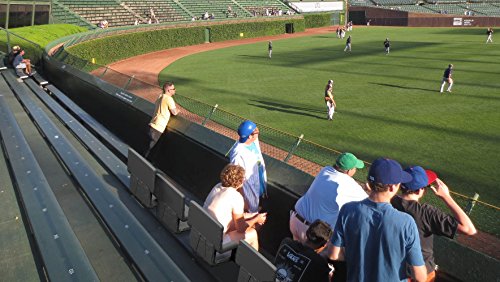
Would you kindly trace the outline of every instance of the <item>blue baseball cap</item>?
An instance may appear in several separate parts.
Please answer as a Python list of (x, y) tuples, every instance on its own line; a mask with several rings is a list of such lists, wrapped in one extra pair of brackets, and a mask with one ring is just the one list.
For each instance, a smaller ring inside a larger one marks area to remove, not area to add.
[(246, 121), (242, 122), (238, 128), (238, 135), (240, 136), (239, 141), (241, 143), (242, 143), (246, 142), (250, 135), (254, 132), (257, 127), (257, 125), (253, 122), (249, 120), (244, 120)]
[(424, 170), (422, 167), (418, 166), (412, 166), (407, 168), (403, 171), (405, 171), (412, 175), (413, 179), (412, 181), (408, 182), (402, 184), (406, 189), (414, 191), (418, 190), (427, 186), (433, 182), (434, 182), (437, 177), (436, 173), (430, 170)]
[(368, 180), (372, 182), (384, 184), (393, 184), (406, 183), (412, 181), (412, 176), (408, 173), (402, 169), (401, 165), (396, 161), (391, 159), (383, 158), (379, 158), (374, 161), (371, 166), (369, 170), (368, 176)]

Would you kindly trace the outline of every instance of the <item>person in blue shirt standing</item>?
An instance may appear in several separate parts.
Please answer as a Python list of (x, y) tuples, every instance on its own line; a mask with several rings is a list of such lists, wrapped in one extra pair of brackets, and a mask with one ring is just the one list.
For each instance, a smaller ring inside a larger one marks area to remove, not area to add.
[(345, 261), (347, 266), (347, 281), (407, 281), (408, 277), (406, 270), (407, 264), (411, 268), (415, 281), (426, 281), (427, 273), (421, 250), (418, 230), (414, 219), (409, 215), (399, 211), (392, 207), (390, 200), (399, 190), (401, 183), (412, 181), (412, 176), (403, 170), (399, 163), (391, 159), (379, 158), (372, 163), (368, 174), (367, 185), (371, 191), (367, 199), (357, 202), (347, 203), (341, 208), (327, 252), (328, 258), (335, 261)]
[(260, 132), (256, 124), (250, 120), (246, 120), (240, 124), (238, 131), (239, 139), (230, 151), (230, 163), (242, 166), (245, 170), (245, 181), (243, 185), (243, 194), (245, 202), (245, 211), (251, 213), (255, 213), (259, 211), (260, 199), (267, 197), (266, 188), (267, 182), (267, 178), (264, 160), (260, 147), (258, 137)]

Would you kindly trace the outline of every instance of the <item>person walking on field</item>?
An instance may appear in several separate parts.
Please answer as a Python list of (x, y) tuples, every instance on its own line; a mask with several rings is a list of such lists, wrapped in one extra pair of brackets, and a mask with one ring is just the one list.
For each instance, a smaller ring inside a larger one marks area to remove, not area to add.
[(449, 85), (446, 91), (451, 93), (451, 89), (453, 85), (452, 72), (453, 74), (453, 64), (449, 64), (448, 68), (444, 71), (441, 88), (440, 89), (440, 93), (442, 93), (444, 89), (445, 84), (448, 83)]
[(269, 41), (268, 44), (268, 55), (271, 60), (272, 57), (272, 41)]
[(175, 105), (175, 102), (173, 98), (175, 94), (175, 87), (173, 82), (166, 82), (163, 86), (163, 91), (157, 99), (155, 103), (155, 110), (153, 114), (153, 118), (149, 124), (150, 128), (149, 136), (150, 140), (149, 148), (145, 154), (145, 157), (148, 157), (152, 150), (156, 145), (161, 136), (166, 128), (171, 115), (176, 116), (179, 112)]
[(346, 41), (346, 45), (344, 51), (345, 53), (348, 49), (349, 52), (351, 52), (351, 36), (349, 35)]
[(488, 28), (487, 32), (487, 36), (486, 45), (488, 42), (493, 43), (492, 38), (493, 34), (493, 30), (492, 28)]
[(333, 116), (335, 111), (336, 104), (334, 100), (333, 93), (333, 84), (334, 84), (333, 80), (329, 80), (325, 88), (325, 102), (327, 106), (327, 116), (328, 120), (333, 120)]
[(386, 41), (385, 39), (384, 44), (386, 55), (388, 55), (390, 51), (390, 42), (388, 38), (386, 38)]

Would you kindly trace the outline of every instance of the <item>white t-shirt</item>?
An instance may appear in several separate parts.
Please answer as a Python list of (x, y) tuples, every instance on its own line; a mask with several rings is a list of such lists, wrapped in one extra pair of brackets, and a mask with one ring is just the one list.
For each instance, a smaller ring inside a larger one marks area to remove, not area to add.
[(224, 226), (224, 233), (227, 233), (228, 228), (232, 221), (232, 214), (244, 214), (244, 201), (242, 196), (235, 188), (229, 187), (222, 187), (221, 182), (213, 188), (207, 197), (203, 207), (208, 210), (208, 212)]

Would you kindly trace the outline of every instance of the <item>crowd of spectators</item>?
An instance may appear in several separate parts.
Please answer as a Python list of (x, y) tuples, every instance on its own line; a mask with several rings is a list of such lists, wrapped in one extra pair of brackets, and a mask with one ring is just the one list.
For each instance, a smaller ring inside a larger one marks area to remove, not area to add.
[[(433, 255), (433, 234), (453, 238), (457, 232), (468, 235), (476, 234), (476, 230), (470, 219), (452, 198), (446, 185), (434, 172), (414, 165), (404, 169), (397, 161), (385, 158), (376, 159), (370, 166), (366, 183), (360, 184), (352, 178), (358, 170), (366, 165), (352, 153), (344, 152), (336, 159), (333, 165), (324, 167), (316, 177), (307, 191), (297, 202), (290, 212), (289, 227), (293, 238), (285, 238), (281, 243), (274, 262), (277, 268), (276, 278), (280, 281), (338, 281), (345, 280), (354, 281), (434, 281), (437, 267)], [(221, 174), (221, 182), (214, 187), (207, 198), (204, 206), (224, 226), (225, 240), (245, 240), (258, 249), (258, 231), (261, 225), (265, 224), (267, 213), (262, 211), (263, 201), (267, 200), (267, 175), (259, 143), (259, 129), (254, 122), (246, 120), (238, 128), (239, 138), (230, 151), (230, 164), (224, 168)], [(431, 191), (447, 205), (452, 214), (445, 213), (432, 205), (418, 203), (426, 191)]]
[[(275, 257), (274, 263), (277, 268), (276, 281), (435, 281), (437, 266), (433, 254), (433, 235), (453, 238), (457, 232), (466, 235), (473, 235), (477, 232), (471, 220), (450, 195), (449, 189), (436, 173), (418, 166), (410, 166), (405, 169), (396, 161), (388, 158), (377, 158), (370, 166), (365, 183), (359, 183), (352, 177), (366, 165), (352, 153), (344, 152), (337, 157), (332, 166), (325, 166), (318, 174), (304, 195), (298, 199), (290, 213), (288, 225), (293, 238), (284, 238)], [(214, 186), (205, 200), (204, 207), (224, 228), (223, 243), (246, 241), (257, 250), (259, 249), (259, 229), (267, 220), (266, 205), (269, 201), (267, 189), (267, 171), (259, 140), (260, 130), (254, 122), (246, 119), (237, 129), (238, 139), (229, 151), (229, 161), (220, 174), (220, 182)], [(163, 92), (157, 100), (153, 117), (150, 126), (150, 146), (145, 154), (147, 158), (166, 128), (170, 116), (178, 113), (174, 100), (175, 88), (173, 82), (165, 82)], [(431, 205), (419, 202), (425, 193), (431, 191), (450, 209), (451, 215)]]

